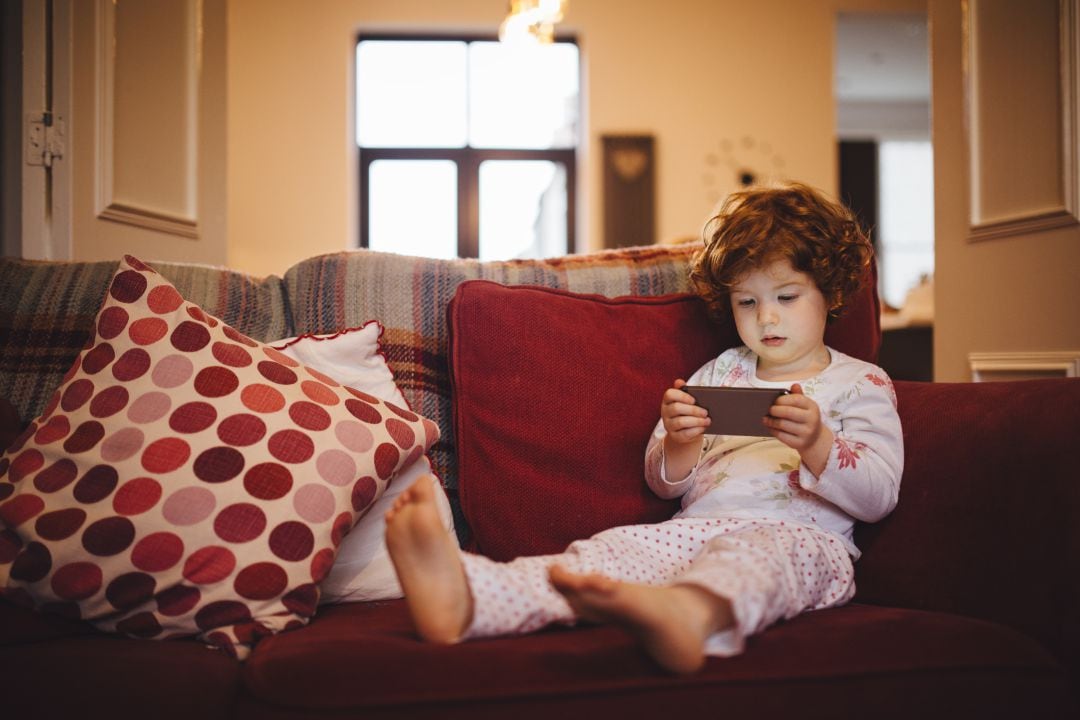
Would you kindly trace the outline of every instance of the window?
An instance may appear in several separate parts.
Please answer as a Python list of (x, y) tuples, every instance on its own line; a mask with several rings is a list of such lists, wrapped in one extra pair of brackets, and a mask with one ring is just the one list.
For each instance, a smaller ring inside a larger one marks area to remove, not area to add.
[(441, 258), (472, 257), (489, 260), (562, 255), (574, 250), (574, 193), (579, 100), (579, 58), (577, 45), (567, 40), (540, 47), (514, 47), (489, 39), (402, 38), (361, 36), (357, 45), (356, 63), (360, 196), (360, 245), (371, 249)]

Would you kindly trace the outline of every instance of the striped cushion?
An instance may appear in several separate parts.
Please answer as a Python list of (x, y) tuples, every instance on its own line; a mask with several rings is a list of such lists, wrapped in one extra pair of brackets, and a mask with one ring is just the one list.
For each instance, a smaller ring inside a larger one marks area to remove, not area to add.
[[(39, 414), (91, 334), (93, 323), (118, 262), (49, 262), (0, 258), (0, 396), (9, 399), (24, 425)], [(155, 267), (188, 299), (245, 334), (259, 340), (271, 340), (295, 334), (286, 314), (281, 279), (273, 275), (262, 280), (232, 271), (198, 265), (155, 263)]]
[(396, 381), (413, 410), (438, 423), (442, 436), (429, 453), (434, 469), (447, 487), (462, 537), (468, 535), (457, 502), (457, 473), (450, 384), (447, 359), (448, 340), (446, 308), (458, 285), (468, 279), (485, 279), (509, 285), (534, 285), (613, 297), (629, 295), (660, 295), (688, 291), (688, 261), (697, 244), (670, 246), (653, 246), (606, 251), (547, 259), (494, 262), (425, 259), (361, 250), (324, 255), (301, 262), (286, 272), (284, 279), (297, 334), (326, 333), (377, 319), (385, 328), (381, 344)]

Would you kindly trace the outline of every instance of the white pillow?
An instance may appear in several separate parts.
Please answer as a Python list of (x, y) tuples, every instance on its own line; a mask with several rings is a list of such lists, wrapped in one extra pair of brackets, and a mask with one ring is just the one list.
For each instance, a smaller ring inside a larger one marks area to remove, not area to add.
[[(333, 567), (322, 584), (321, 604), (401, 598), (402, 592), (384, 543), (385, 515), (401, 492), (424, 474), (433, 474), (429, 459), (422, 455), (415, 463), (402, 469), (382, 495), (343, 540)], [(381, 352), (379, 341), (384, 328), (376, 321), (369, 321), (362, 326), (327, 335), (308, 335), (274, 342), (272, 346), (287, 355), (343, 384), (404, 408), (408, 407)], [(443, 524), (455, 539), (452, 514), (445, 492), (436, 495)]]

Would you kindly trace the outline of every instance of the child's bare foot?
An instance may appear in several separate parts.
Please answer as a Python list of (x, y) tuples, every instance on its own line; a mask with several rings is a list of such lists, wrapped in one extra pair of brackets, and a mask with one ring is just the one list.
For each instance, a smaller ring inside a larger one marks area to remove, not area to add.
[(549, 577), (553, 585), (566, 599), (578, 617), (589, 621), (622, 625), (637, 637), (654, 660), (669, 671), (680, 673), (693, 672), (701, 668), (705, 661), (704, 646), (708, 635), (731, 626), (733, 620), (729, 602), (699, 587), (690, 585), (652, 586), (621, 582), (598, 574), (580, 575), (556, 565), (549, 570)]
[(427, 641), (446, 644), (458, 642), (472, 618), (472, 598), (458, 549), (441, 521), (433, 492), (433, 478), (425, 475), (400, 494), (391, 509), (386, 514), (386, 545), (397, 574), (418, 633)]

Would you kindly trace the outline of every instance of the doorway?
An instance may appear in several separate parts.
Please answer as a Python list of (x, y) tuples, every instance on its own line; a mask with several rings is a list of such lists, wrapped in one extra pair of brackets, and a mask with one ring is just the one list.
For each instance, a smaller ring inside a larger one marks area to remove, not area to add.
[(931, 380), (932, 368), (934, 233), (932, 146), (930, 128), (930, 77), (927, 18), (926, 14), (846, 13), (837, 14), (834, 94), (836, 106), (840, 198), (851, 207), (873, 240), (877, 254), (880, 295), (883, 303), (881, 364), (894, 379)]
[(0, 167), (2, 174), (0, 198), (0, 249), (5, 256), (45, 259), (70, 259), (70, 164), (65, 157), (65, 132), (70, 100), (70, 56), (71, 0), (19, 0), (4, 3), (0, 36), (0, 94), (3, 100), (3, 112), (0, 117)]

